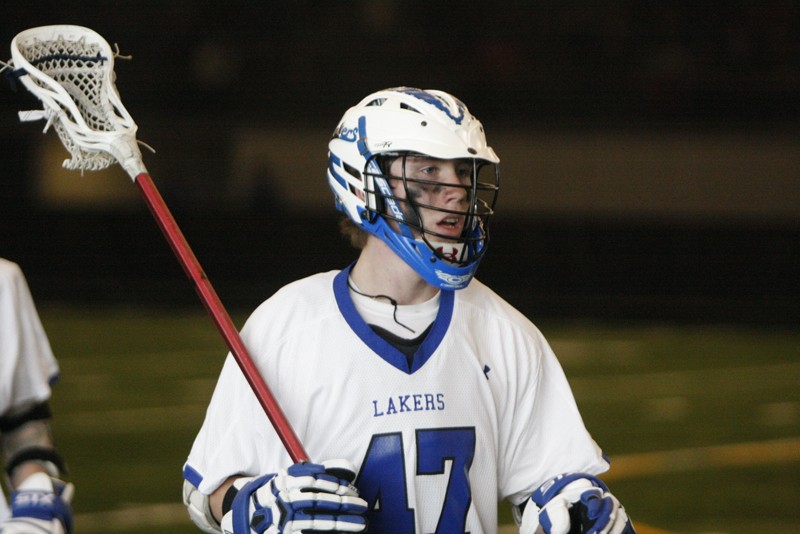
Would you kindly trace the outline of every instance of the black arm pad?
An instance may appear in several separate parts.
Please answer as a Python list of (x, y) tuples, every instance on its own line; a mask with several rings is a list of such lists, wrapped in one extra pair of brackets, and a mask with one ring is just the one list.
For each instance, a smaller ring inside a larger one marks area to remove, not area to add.
[(10, 476), (17, 467), (26, 462), (31, 461), (37, 461), (49, 463), (53, 465), (58, 469), (59, 473), (56, 474), (50, 473), (54, 476), (59, 476), (67, 473), (66, 465), (63, 458), (55, 449), (44, 447), (29, 447), (22, 450), (9, 459), (6, 465), (6, 473)]
[(51, 419), (52, 415), (48, 402), (46, 401), (35, 405), (25, 412), (12, 416), (6, 416), (0, 417), (0, 433), (6, 433), (11, 432), (25, 424), (31, 421)]

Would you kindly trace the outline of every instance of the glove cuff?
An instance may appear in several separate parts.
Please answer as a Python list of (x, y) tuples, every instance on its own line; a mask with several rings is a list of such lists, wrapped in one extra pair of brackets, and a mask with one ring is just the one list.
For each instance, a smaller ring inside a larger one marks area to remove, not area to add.
[(47, 521), (58, 520), (63, 524), (67, 533), (72, 532), (72, 513), (68, 503), (71, 498), (72, 488), (69, 484), (65, 485), (62, 481), (55, 479), (44, 473), (36, 473), (26, 478), (11, 495), (11, 509), (12, 517), (21, 517), (32, 518)]
[[(249, 477), (237, 479), (232, 488), (236, 488), (236, 493), (232, 498), (230, 504), (233, 531), (237, 533), (242, 532), (250, 532), (251, 526), (251, 511), (250, 506), (252, 494), (267, 483), (277, 475), (273, 474), (268, 474), (258, 477)], [(229, 489), (225, 496), (227, 498), (231, 490)], [(270, 522), (271, 518), (267, 521)]]
[(520, 534), (535, 534), (539, 526), (539, 514), (541, 510), (539, 506), (536, 503), (529, 499), (521, 508), (515, 507), (514, 511), (515, 518), (519, 527)]
[(596, 487), (600, 488), (604, 491), (609, 491), (604, 482), (595, 476), (584, 473), (566, 473), (555, 477), (542, 485), (531, 495), (531, 501), (535, 502), (539, 507), (543, 507), (552, 499), (568, 486), (577, 481), (589, 487)]

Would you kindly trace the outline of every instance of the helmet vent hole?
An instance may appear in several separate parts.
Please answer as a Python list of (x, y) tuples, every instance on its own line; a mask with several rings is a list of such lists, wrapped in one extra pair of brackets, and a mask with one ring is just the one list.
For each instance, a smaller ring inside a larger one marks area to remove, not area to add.
[(427, 126), (427, 122), (426, 121), (422, 121), (421, 124), (422, 128), (423, 127)]
[(359, 179), (361, 178), (361, 174), (357, 169), (346, 163), (342, 163), (345, 170), (346, 171), (351, 175)]
[(469, 147), (468, 150), (469, 153), (474, 155), (477, 154), (477, 150), (473, 148)]

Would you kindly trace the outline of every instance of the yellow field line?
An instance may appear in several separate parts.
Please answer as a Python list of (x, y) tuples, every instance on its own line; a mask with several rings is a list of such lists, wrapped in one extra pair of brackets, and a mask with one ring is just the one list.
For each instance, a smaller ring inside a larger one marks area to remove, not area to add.
[[(634, 520), (634, 525), (637, 534), (675, 534), (674, 532), (663, 530), (647, 525), (642, 524)], [(499, 527), (497, 534), (518, 534), (519, 532), (518, 528), (514, 525), (503, 525)]]
[(191, 526), (192, 524), (185, 506), (179, 502), (166, 503), (134, 505), (114, 510), (76, 514), (74, 518), (75, 531), (85, 533), (100, 533), (115, 532), (134, 529), (145, 530), (149, 528), (166, 527), (177, 525)]
[(768, 441), (689, 448), (665, 451), (631, 454), (612, 458), (612, 465), (610, 471), (604, 474), (602, 478), (609, 481), (666, 473), (724, 467), (749, 466), (800, 460), (800, 438), (787, 438)]
[[(787, 438), (768, 441), (679, 449), (675, 450), (622, 455), (612, 460), (612, 469), (601, 477), (607, 481), (634, 478), (673, 472), (725, 467), (747, 466), (796, 461), (800, 460), (800, 438)], [(190, 524), (186, 510), (179, 502), (136, 506), (101, 512), (76, 514), (75, 524), (81, 532), (110, 532), (117, 530), (186, 524)], [(637, 534), (675, 534), (669, 531), (636, 522), (634, 517)], [(497, 534), (515, 534), (519, 531), (514, 525), (501, 525)]]
[(636, 530), (637, 534), (675, 534), (674, 532), (656, 528), (651, 526), (639, 523), (634, 520), (634, 526)]

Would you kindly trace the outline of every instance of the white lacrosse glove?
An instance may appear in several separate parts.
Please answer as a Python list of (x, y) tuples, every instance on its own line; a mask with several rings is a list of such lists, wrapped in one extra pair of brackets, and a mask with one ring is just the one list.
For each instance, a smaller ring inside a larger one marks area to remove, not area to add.
[(25, 479), (11, 496), (11, 517), (0, 525), (0, 534), (72, 534), (72, 514), (70, 503), (74, 490), (73, 485), (51, 477), (44, 473), (35, 473)]
[(237, 492), (230, 505), (230, 510), (225, 510), (221, 525), (224, 534), (286, 534), (299, 532), (310, 533), (321, 531), (335, 533), (362, 532), (366, 530), (367, 502), (358, 496), (357, 490), (351, 483), (355, 477), (355, 468), (346, 460), (332, 460), (322, 464), (298, 463), (276, 474), (242, 478), (233, 483)]
[(525, 505), (522, 515), (517, 517), (520, 534), (534, 534), (540, 526), (545, 534), (636, 534), (633, 526), (620, 502), (609, 492), (607, 486), (598, 478), (588, 474), (578, 473), (568, 473), (556, 477), (546, 482), (535, 491)]

